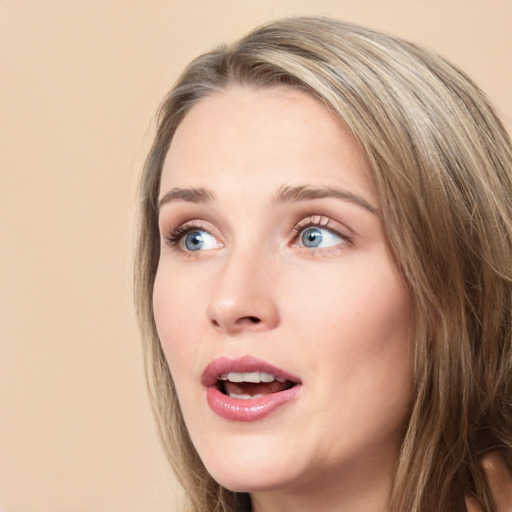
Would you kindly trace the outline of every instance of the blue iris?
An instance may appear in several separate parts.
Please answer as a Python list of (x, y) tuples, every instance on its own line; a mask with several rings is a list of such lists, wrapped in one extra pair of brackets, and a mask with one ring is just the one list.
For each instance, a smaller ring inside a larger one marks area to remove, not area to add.
[(312, 226), (303, 230), (300, 235), (300, 243), (303, 247), (315, 249), (316, 248), (327, 248), (336, 246), (343, 242), (343, 237), (329, 229)]
[(214, 236), (205, 231), (201, 230), (193, 230), (188, 233), (183, 237), (182, 242), (182, 246), (185, 250), (190, 251), (198, 251), (211, 249), (217, 247), (217, 242)]
[(322, 230), (318, 228), (312, 227), (306, 229), (302, 232), (301, 239), (303, 246), (311, 248), (315, 248), (319, 246), (322, 242), (323, 238)]

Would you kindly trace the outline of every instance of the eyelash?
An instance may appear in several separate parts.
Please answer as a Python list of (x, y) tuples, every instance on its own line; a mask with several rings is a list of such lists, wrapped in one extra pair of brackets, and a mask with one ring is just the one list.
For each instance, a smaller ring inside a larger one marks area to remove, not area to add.
[(185, 224), (177, 227), (170, 232), (166, 237), (165, 241), (167, 246), (172, 248), (176, 248), (180, 243), (184, 236), (193, 231), (202, 231), (205, 229), (200, 226), (191, 224)]
[[(292, 230), (292, 246), (309, 252), (330, 251), (337, 249), (337, 247), (323, 248), (310, 248), (297, 245), (297, 242), (302, 232), (309, 228), (320, 228), (329, 230), (344, 241), (347, 245), (352, 245), (353, 239), (342, 226), (327, 217), (319, 215), (315, 215), (306, 218), (297, 223)], [(180, 245), (184, 237), (189, 233), (196, 231), (209, 231), (202, 226), (194, 223), (187, 223), (174, 228), (165, 238), (165, 245), (171, 249), (180, 251), (187, 254), (191, 254), (195, 251), (187, 251), (182, 249)]]

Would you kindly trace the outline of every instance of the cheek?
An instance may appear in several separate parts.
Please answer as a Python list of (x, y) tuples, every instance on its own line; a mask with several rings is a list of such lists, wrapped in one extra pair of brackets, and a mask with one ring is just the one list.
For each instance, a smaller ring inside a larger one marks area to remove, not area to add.
[(160, 341), (174, 379), (177, 386), (180, 378), (180, 370), (189, 369), (196, 359), (197, 341), (199, 337), (200, 313), (200, 300), (196, 297), (186, 293), (185, 283), (181, 282), (179, 278), (173, 279), (163, 279), (164, 272), (159, 269), (156, 276), (153, 294), (153, 305), (155, 322)]
[(302, 283), (302, 289), (309, 290), (306, 297), (296, 288), (290, 295), (288, 314), (294, 319), (296, 338), (299, 342), (301, 352), (309, 354), (310, 366), (318, 371), (330, 372), (330, 382), (335, 384), (341, 389), (347, 389), (348, 384), (358, 396), (362, 389), (383, 386), (395, 389), (410, 389), (412, 385), (412, 371), (414, 356), (414, 336), (412, 308), (410, 297), (394, 267), (383, 260), (385, 264), (372, 266), (369, 262), (361, 266), (354, 265), (349, 272), (331, 272), (327, 275), (315, 274), (315, 278)]
[(381, 288), (376, 287), (374, 293), (367, 294), (364, 301), (366, 314), (354, 316), (354, 320), (351, 324), (354, 335), (352, 347), (344, 362), (346, 371), (354, 385), (354, 396), (359, 390), (359, 396), (366, 397), (365, 409), (370, 418), (374, 416), (382, 418), (383, 424), (388, 426), (391, 431), (402, 426), (412, 398), (414, 355), (414, 337), (411, 314), (411, 303), (407, 293), (396, 279), (381, 282), (386, 285)]
[(284, 309), (294, 322), (306, 329), (309, 334), (308, 340), (321, 343), (327, 333), (351, 339), (355, 346), (365, 339), (372, 339), (377, 346), (398, 335), (409, 337), (412, 315), (411, 300), (401, 278), (390, 263), (376, 264), (361, 258), (352, 266), (349, 261), (344, 267), (332, 269), (328, 267), (312, 272), (302, 272), (299, 280), (289, 280), (287, 288), (281, 288), (287, 299), (282, 301)]

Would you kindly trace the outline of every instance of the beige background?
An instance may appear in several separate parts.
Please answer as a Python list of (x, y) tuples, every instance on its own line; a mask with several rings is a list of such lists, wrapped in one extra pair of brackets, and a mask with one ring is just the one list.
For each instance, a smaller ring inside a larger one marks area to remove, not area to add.
[(458, 63), (486, 89), (500, 109), (509, 129), (512, 125), (512, 0), (316, 0), (201, 1), (115, 0), (0, 0), (0, 447), (0, 509), (11, 512), (169, 512), (178, 509), (177, 488), (159, 448), (147, 400), (137, 331), (132, 310), (130, 269), (136, 181), (153, 132), (152, 116), (160, 100), (182, 66), (193, 56), (220, 41), (235, 38), (255, 24), (275, 16), (305, 13), (326, 14), (371, 25), (427, 45)]

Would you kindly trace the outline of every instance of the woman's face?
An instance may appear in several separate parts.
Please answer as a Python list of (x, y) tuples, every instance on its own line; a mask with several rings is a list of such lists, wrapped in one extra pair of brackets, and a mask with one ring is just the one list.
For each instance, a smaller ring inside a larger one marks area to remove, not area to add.
[(330, 487), (361, 489), (366, 485), (386, 487), (387, 492), (411, 395), (413, 348), (410, 300), (386, 243), (376, 195), (369, 179), (367, 164), (353, 137), (319, 102), (304, 93), (284, 87), (260, 88), (234, 86), (200, 101), (187, 114), (177, 130), (165, 160), (161, 182), (159, 224), (161, 235), (161, 252), (154, 290), (155, 321), (191, 439), (210, 474), (226, 488), (269, 496)]

